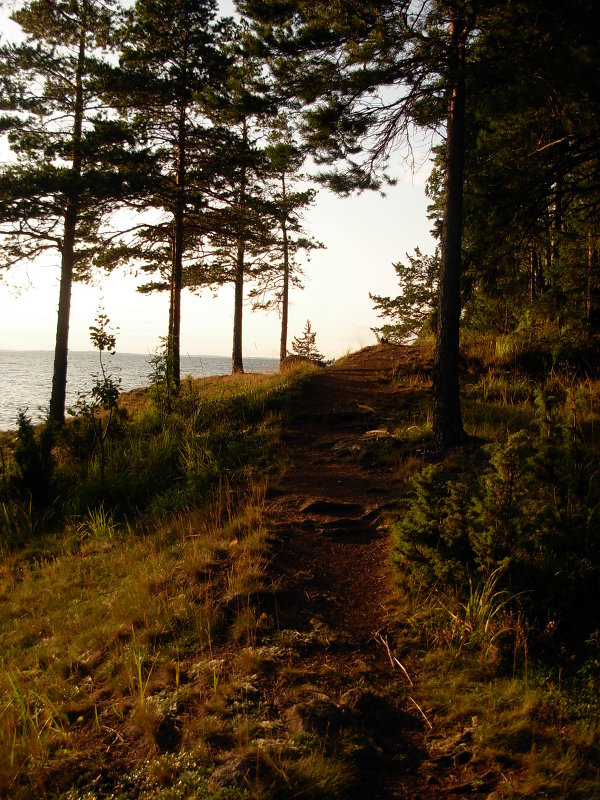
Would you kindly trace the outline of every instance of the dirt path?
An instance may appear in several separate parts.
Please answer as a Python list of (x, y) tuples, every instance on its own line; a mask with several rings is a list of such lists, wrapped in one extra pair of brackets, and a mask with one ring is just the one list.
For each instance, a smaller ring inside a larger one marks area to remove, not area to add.
[(400, 409), (418, 403), (417, 394), (390, 381), (393, 372), (404, 365), (414, 371), (416, 358), (423, 362), (423, 351), (411, 348), (382, 347), (371, 350), (371, 357), (350, 357), (340, 366), (333, 366), (311, 383), (298, 403), (288, 438), (287, 449), (291, 463), (268, 510), (280, 536), (282, 547), (275, 564), (289, 583), (297, 583), (297, 572), (302, 572), (301, 590), (310, 597), (313, 613), (318, 611), (331, 624), (354, 635), (362, 641), (369, 641), (385, 622), (385, 602), (389, 595), (387, 560), (389, 550), (387, 532), (381, 528), (380, 513), (393, 492), (393, 467), (376, 463), (388, 442), (387, 428)]
[(277, 535), (278, 545), (272, 568), (280, 593), (279, 624), (283, 630), (295, 629), (306, 646), (297, 648), (294, 669), (315, 687), (312, 694), (294, 692), (293, 681), (280, 680), (277, 690), (281, 714), (300, 729), (320, 733), (334, 751), (336, 740), (351, 732), (358, 742), (354, 760), (355, 786), (348, 796), (370, 798), (420, 798), (440, 796), (414, 777), (425, 756), (423, 741), (425, 722), (411, 700), (407, 678), (393, 669), (385, 645), (392, 592), (389, 533), (383, 525), (381, 513), (394, 496), (393, 459), (380, 458), (393, 441), (385, 431), (402, 412), (409, 414), (422, 398), (422, 383), (411, 388), (401, 381), (390, 381), (391, 376), (428, 368), (427, 356), (422, 349), (379, 347), (327, 370), (308, 386), (297, 403), (287, 442), (290, 462), (283, 479), (270, 496), (266, 512)]

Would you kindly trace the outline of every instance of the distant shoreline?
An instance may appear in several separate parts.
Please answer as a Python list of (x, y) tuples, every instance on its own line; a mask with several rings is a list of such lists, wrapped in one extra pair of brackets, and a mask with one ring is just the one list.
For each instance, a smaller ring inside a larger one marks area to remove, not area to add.
[[(0, 353), (12, 353), (53, 354), (53, 349), (29, 348), (0, 348)], [(228, 359), (232, 358), (230, 354), (220, 355), (222, 354), (186, 354), (182, 354), (182, 358)], [(124, 351), (118, 350), (116, 356), (147, 356), (151, 357), (155, 355), (155, 352), (151, 351), (142, 352)], [(278, 360), (278, 356), (247, 355), (243, 358), (249, 359), (268, 360)], [(91, 350), (69, 350), (68, 354), (83, 354), (81, 355), (98, 354), (97, 350), (89, 349)]]
[[(14, 350), (0, 349), (0, 430), (6, 431), (15, 430), (17, 416), (20, 410), (25, 411), (35, 424), (45, 419), (51, 394), (53, 365), (53, 350)], [(147, 387), (151, 382), (154, 371), (151, 353), (123, 353), (117, 350), (116, 354), (103, 359), (108, 372), (119, 381), (121, 392)], [(99, 352), (92, 350), (84, 351), (70, 350), (68, 360), (67, 409), (75, 407), (81, 395), (89, 395), (99, 368)], [(197, 378), (214, 376), (231, 374), (231, 356), (191, 356), (186, 354), (181, 356), (181, 374)], [(248, 355), (243, 358), (246, 372), (269, 373), (279, 371), (279, 358)]]

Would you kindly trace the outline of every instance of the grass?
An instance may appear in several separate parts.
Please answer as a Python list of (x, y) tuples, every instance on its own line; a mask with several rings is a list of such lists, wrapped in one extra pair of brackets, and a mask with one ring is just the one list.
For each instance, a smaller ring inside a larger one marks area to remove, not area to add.
[[(270, 378), (251, 376), (186, 383), (179, 406), (168, 420), (136, 393), (137, 411), (107, 450), (103, 477), (96, 459), (65, 440), (56, 445), (58, 488), (79, 476), (75, 492), (54, 515), (9, 496), (3, 502), (5, 544), (0, 561), (0, 797), (100, 800), (107, 798), (272, 800), (295, 797), (336, 800), (368, 794), (370, 776), (393, 767), (401, 777), (460, 775), (467, 792), (495, 791), (500, 798), (595, 797), (600, 785), (600, 730), (597, 723), (600, 650), (597, 633), (576, 648), (556, 631), (528, 623), (526, 600), (506, 585), (504, 568), (469, 574), (462, 583), (445, 586), (441, 580), (421, 594), (399, 573), (396, 618), (378, 640), (383, 659), (389, 658), (389, 675), (372, 669), (370, 662), (348, 671), (348, 648), (361, 649), (358, 643), (337, 641), (322, 669), (313, 654), (336, 640), (335, 631), (281, 629), (279, 588), (270, 582), (271, 535), (264, 514), (269, 478), (281, 462), (279, 431), (305, 373), (294, 372)], [(478, 367), (472, 365), (464, 384), (463, 410), (468, 432), (497, 445), (519, 430), (530, 430), (541, 413), (532, 394), (542, 381), (496, 361), (491, 346)], [(399, 448), (379, 463), (394, 471), (401, 496), (411, 476), (430, 464), (431, 413), (423, 374), (389, 370), (389, 381), (407, 388), (407, 402), (386, 420)], [(590, 452), (598, 452), (600, 384), (583, 376), (556, 371), (543, 378), (544, 388)], [(470, 462), (483, 463), (477, 446), (452, 454), (442, 466), (463, 472)]]
[(450, 667), (446, 653), (437, 652), (430, 655), (424, 682), (425, 692), (424, 701), (435, 707), (440, 727), (432, 735), (433, 743), (443, 746), (452, 758), (460, 752), (439, 734), (445, 727), (469, 732), (469, 759), (464, 768), (464, 784), (474, 789), (482, 774), (494, 773), (497, 780), (496, 790), (498, 798), (528, 798), (551, 797), (588, 798), (596, 796), (600, 779), (600, 733), (596, 722), (590, 723), (576, 718), (558, 687), (550, 685), (540, 673), (526, 686), (520, 677), (508, 677), (485, 671), (471, 661), (453, 662)]
[(246, 375), (186, 382), (172, 415), (165, 414), (146, 397), (146, 405), (141, 404), (139, 392), (134, 393), (136, 415), (128, 415), (126, 399), (111, 429), (111, 436), (104, 442), (102, 459), (96, 450), (94, 433), (84, 416), (71, 421), (55, 439), (51, 462), (43, 459), (44, 435), (39, 432), (28, 440), (25, 456), (26, 475), (39, 473), (41, 461), (45, 470), (51, 469), (44, 491), (25, 485), (13, 456), (21, 445), (17, 436), (3, 449), (4, 491), (0, 491), (0, 545), (19, 546), (34, 541), (38, 553), (45, 534), (47, 545), (51, 550), (53, 533), (62, 541), (64, 529), (73, 521), (82, 525), (81, 533), (84, 538), (106, 523), (103, 535), (109, 535), (111, 527), (145, 515), (149, 517), (194, 508), (205, 502), (223, 478), (233, 487), (242, 486), (255, 474), (273, 468), (280, 422), (295, 392), (294, 386), (302, 382), (309, 371), (305, 367), (280, 376)]
[[(0, 628), (2, 669), (2, 698), (1, 751), (14, 754), (2, 768), (0, 792), (10, 791), (18, 783), (31, 786), (44, 764), (66, 771), (74, 758), (84, 761), (107, 741), (134, 736), (133, 752), (155, 751), (170, 710), (183, 701), (195, 705), (195, 693), (218, 692), (218, 669), (207, 666), (211, 681), (189, 679), (193, 668), (213, 661), (236, 629), (229, 621), (227, 574), (233, 572), (237, 585), (248, 593), (259, 585), (261, 559), (257, 540), (261, 517), (260, 494), (234, 500), (221, 488), (207, 512), (186, 512), (148, 531), (105, 538), (87, 537), (80, 551), (35, 564), (24, 564), (17, 558), (3, 564)], [(64, 758), (59, 744), (67, 741), (70, 757)], [(215, 527), (215, 521), (225, 517), (225, 524)], [(239, 543), (231, 547), (232, 531)], [(219, 504), (226, 495), (228, 507)]]
[[(412, 585), (406, 572), (398, 573), (398, 618), (402, 633), (390, 646), (407, 649), (406, 636), (413, 642), (406, 664), (411, 675), (420, 670), (418, 686), (410, 690), (422, 708), (435, 713), (430, 752), (446, 754), (450, 762), (463, 764), (461, 778), (466, 791), (474, 791), (491, 776), (495, 798), (590, 798), (600, 793), (600, 735), (597, 700), (597, 649), (591, 640), (584, 641), (573, 625), (558, 631), (555, 622), (531, 623), (532, 599), (528, 592), (516, 597), (508, 588), (501, 565), (480, 577), (473, 574), (462, 582), (445, 583), (441, 567), (434, 585)], [(600, 380), (565, 368), (541, 374), (519, 369), (513, 347), (501, 342), (497, 353), (491, 345), (478, 351), (471, 344), (463, 387), (463, 417), (466, 431), (477, 440), (503, 447), (513, 434), (531, 436), (541, 425), (549, 440), (561, 429), (567, 432), (580, 464), (598, 454)], [(477, 446), (448, 456), (437, 468), (441, 474), (459, 474), (464, 482), (467, 465), (475, 476), (485, 463)], [(411, 435), (416, 442), (427, 433), (429, 422), (425, 406), (412, 421)], [(411, 466), (414, 475), (424, 464), (408, 459), (398, 467), (398, 481), (405, 486)], [(452, 493), (447, 496), (454, 504), (445, 524), (456, 524), (465, 511)], [(572, 587), (573, 616), (589, 616), (577, 599), (577, 586)], [(456, 746), (456, 732), (466, 731), (464, 751)], [(576, 484), (574, 480), (568, 502), (576, 506)], [(555, 438), (556, 447), (569, 449), (563, 439)], [(546, 533), (540, 530), (540, 548), (556, 546), (543, 544)], [(528, 486), (535, 492), (533, 465)], [(566, 566), (564, 559), (557, 568), (557, 580)], [(528, 513), (540, 514), (533, 501)], [(573, 508), (561, 518), (568, 524)], [(426, 517), (414, 517), (423, 526)], [(423, 500), (423, 514), (430, 512)], [(436, 539), (428, 544), (436, 551)]]
[(29, 760), (46, 765), (51, 754), (51, 747), (65, 741), (66, 717), (48, 696), (31, 688), (30, 684), (32, 675), (3, 669), (2, 680), (2, 703), (0, 709), (0, 785), (4, 791), (9, 792), (18, 780), (21, 773)]
[[(254, 648), (261, 628), (272, 624), (265, 612), (255, 610), (254, 597), (269, 588), (266, 572), (269, 538), (263, 519), (265, 473), (274, 466), (281, 420), (307, 370), (295, 370), (281, 376), (207, 380), (185, 386), (178, 410), (169, 418), (161, 418), (149, 403), (144, 406), (136, 392), (137, 416), (128, 421), (119, 439), (107, 443), (103, 476), (95, 456), (87, 453), (77, 436), (57, 441), (55, 486), (71, 482), (70, 498), (48, 526), (33, 506), (18, 507), (18, 498), (3, 502), (4, 542), (25, 542), (19, 547), (3, 548), (0, 573), (0, 796), (42, 796), (56, 775), (59, 796), (96, 797), (94, 790), (73, 796), (68, 786), (80, 771), (99, 769), (105, 750), (127, 748), (127, 775), (120, 779), (124, 793), (146, 786), (152, 797), (188, 795), (168, 794), (168, 780), (159, 777), (162, 770), (205, 793), (213, 759), (209, 752), (211, 703), (226, 703), (217, 716), (217, 727), (230, 727), (220, 719), (238, 680), (227, 655), (238, 642)], [(178, 764), (167, 767), (164, 751), (174, 747), (180, 752)], [(27, 518), (36, 515), (41, 530), (38, 534)], [(202, 731), (193, 732), (193, 720), (203, 719)], [(239, 796), (224, 788), (214, 796)]]
[(494, 661), (497, 643), (500, 638), (512, 632), (513, 624), (507, 613), (512, 598), (506, 590), (498, 588), (499, 581), (502, 576), (502, 569), (495, 570), (482, 582), (475, 586), (470, 578), (468, 595), (466, 601), (457, 603), (456, 610), (444, 608), (451, 620), (451, 628), (449, 634), (449, 641), (454, 643), (458, 649), (474, 646), (481, 650), (483, 662), (490, 663)]
[[(271, 537), (264, 520), (266, 477), (277, 463), (277, 432), (302, 375), (289, 373), (282, 379), (213, 382), (183, 400), (188, 406), (171, 420), (158, 420), (152, 408), (142, 409), (120, 451), (106, 452), (103, 502), (88, 502), (102, 488), (94, 459), (78, 459), (84, 485), (64, 513), (63, 528), (49, 528), (20, 547), (5, 550), (0, 568), (0, 656), (5, 674), (16, 675), (42, 703), (35, 719), (44, 732), (44, 749), (18, 736), (20, 706), (9, 681), (0, 684), (7, 710), (0, 747), (16, 754), (2, 769), (0, 796), (44, 796), (52, 785), (56, 798), (96, 800), (104, 796), (254, 798), (344, 798), (355, 781), (354, 766), (337, 734), (306, 732), (291, 736), (263, 695), (277, 670), (301, 657), (295, 637), (279, 637), (277, 587), (271, 586), (268, 567)], [(120, 480), (145, 502), (127, 515), (114, 488)], [(169, 474), (175, 479), (168, 490), (154, 491), (158, 476)], [(75, 469), (64, 448), (60, 470)], [(142, 461), (142, 440), (148, 459)]]

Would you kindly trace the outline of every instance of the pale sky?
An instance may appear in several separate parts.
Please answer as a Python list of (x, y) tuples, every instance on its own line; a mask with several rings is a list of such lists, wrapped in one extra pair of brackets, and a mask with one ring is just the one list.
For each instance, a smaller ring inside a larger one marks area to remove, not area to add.
[[(373, 192), (342, 199), (322, 190), (305, 217), (307, 232), (326, 245), (326, 250), (314, 251), (305, 269), (305, 290), (292, 290), (287, 344), (291, 348), (292, 337), (301, 333), (308, 318), (317, 334), (316, 346), (329, 359), (376, 342), (370, 328), (379, 324), (368, 293), (395, 296), (398, 292), (392, 262), (402, 259), (417, 246), (425, 253), (432, 253), (435, 245), (429, 233), (424, 186), (429, 170), (428, 162), (413, 176), (399, 156), (391, 161), (392, 172), (398, 179), (397, 185), (388, 189), (386, 198)], [(109, 277), (98, 275), (92, 285), (75, 285), (72, 298), (69, 345), (71, 350), (90, 350), (89, 331), (101, 300), (114, 328), (118, 328), (117, 352), (154, 353), (168, 325), (168, 295), (139, 295), (134, 278), (118, 272)], [(52, 254), (41, 263), (11, 270), (0, 278), (0, 350), (54, 349), (60, 256)], [(227, 355), (231, 353), (233, 316), (233, 287), (224, 287), (216, 298), (208, 291), (199, 296), (184, 292), (182, 304), (181, 352), (193, 355)], [(253, 312), (248, 305), (244, 311), (244, 355), (249, 356), (279, 357), (280, 322), (276, 313)], [(231, 9), (231, 3), (221, 2), (225, 14)]]

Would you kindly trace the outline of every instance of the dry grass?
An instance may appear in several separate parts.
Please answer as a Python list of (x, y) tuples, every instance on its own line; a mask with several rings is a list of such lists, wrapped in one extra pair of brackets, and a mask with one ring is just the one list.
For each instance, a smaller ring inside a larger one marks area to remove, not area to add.
[[(149, 514), (135, 522), (117, 518), (101, 503), (81, 518), (67, 521), (64, 530), (39, 544), (1, 554), (0, 573), (0, 795), (41, 794), (48, 775), (91, 769), (103, 749), (128, 745), (128, 769), (183, 737), (185, 715), (209, 698), (219, 695), (231, 677), (220, 655), (232, 639), (252, 645), (265, 618), (251, 606), (253, 595), (263, 589), (268, 538), (262, 517), (266, 484), (252, 480), (252, 463), (244, 456), (234, 487), (223, 477), (200, 508)], [(266, 426), (264, 441), (277, 436), (278, 422), (274, 412), (302, 375), (297, 371), (284, 377), (255, 375), (205, 379), (183, 387), (194, 406), (218, 421), (218, 414), (240, 415), (240, 425)], [(121, 399), (128, 411), (141, 410), (141, 427), (150, 410), (146, 390), (136, 390)], [(153, 448), (152, 427), (147, 426), (146, 450)], [(192, 746), (201, 746), (204, 736)]]
[[(286, 730), (273, 696), (295, 705), (326, 684), (333, 694), (373, 685), (374, 676), (366, 667), (354, 675), (340, 670), (324, 674), (302, 659), (299, 641), (278, 630), (277, 592), (269, 577), (269, 533), (264, 523), (265, 480), (247, 479), (236, 486), (222, 479), (201, 508), (159, 511), (138, 522), (116, 519), (104, 506), (71, 523), (48, 555), (5, 553), (0, 562), (0, 797), (42, 797), (50, 785), (61, 800), (94, 800), (111, 795), (155, 800), (300, 797), (339, 800), (351, 796), (358, 767), (352, 756), (366, 744), (347, 732), (339, 736)], [(455, 768), (458, 756), (449, 740), (468, 729), (468, 761), (462, 766), (465, 783), (477, 792), (484, 775), (493, 773), (497, 797), (595, 797), (600, 783), (600, 736), (593, 712), (580, 713), (556, 673), (543, 673), (527, 663), (526, 636), (517, 637), (504, 610), (505, 597), (491, 585), (472, 588), (471, 601), (442, 606), (437, 598), (412, 610), (412, 629), (405, 597), (396, 641), (388, 640), (415, 682), (409, 692), (434, 728), (423, 725), (423, 738), (433, 760), (423, 764), (419, 777), (439, 768), (434, 758), (445, 752)], [(531, 406), (502, 383), (492, 403), (490, 385), (473, 381), (464, 409), (469, 431), (492, 439), (531, 419)], [(401, 440), (401, 460), (396, 467), (400, 484), (423, 465), (429, 435), (428, 402), (421, 403), (391, 426)], [(291, 391), (286, 377), (244, 376), (203, 380), (200, 390), (207, 399), (247, 395), (242, 412), (270, 409), (255, 390)], [(585, 434), (598, 431), (598, 383), (572, 387), (577, 424)], [(398, 670), (386, 686), (377, 678), (382, 696), (395, 704), (407, 683)], [(216, 762), (239, 770), (231, 785), (210, 784)], [(506, 634), (511, 641), (510, 660), (496, 653), (496, 641)], [(427, 380), (420, 374), (407, 379), (409, 391), (425, 392)]]
[[(265, 559), (265, 534), (261, 514), (264, 490), (257, 490), (247, 499), (236, 501), (223, 486), (207, 510), (178, 515), (147, 532), (117, 531), (109, 538), (88, 537), (78, 554), (64, 554), (48, 562), (25, 564), (15, 556), (2, 563), (2, 604), (0, 610), (1, 671), (0, 682), (0, 751), (5, 755), (0, 765), (0, 793), (6, 792), (26, 778), (32, 782), (41, 765), (49, 760), (56, 769), (61, 762), (61, 749), (68, 740), (70, 751), (78, 753), (78, 732), (91, 726), (101, 740), (109, 731), (117, 731), (120, 737), (139, 736), (151, 747), (156, 746), (157, 732), (182, 689), (182, 673), (189, 673), (192, 660), (211, 662), (223, 641), (232, 588), (248, 596), (259, 587)], [(249, 639), (257, 623), (253, 617), (248, 629)], [(226, 576), (234, 575), (233, 586)]]
[[(265, 474), (266, 451), (276, 443), (280, 422), (277, 416), (307, 372), (301, 369), (282, 376), (251, 375), (206, 379), (184, 389), (193, 414), (203, 414), (222, 436), (222, 418), (242, 430), (241, 438), (233, 443), (234, 483), (222, 476), (201, 506), (179, 510), (158, 507), (135, 520), (121, 519), (102, 504), (66, 524), (64, 530), (19, 551), (4, 551), (0, 564), (0, 796), (43, 797), (50, 784), (63, 799), (95, 798), (94, 779), (101, 770), (127, 794), (133, 790), (151, 798), (220, 795), (207, 789), (216, 751), (246, 751), (250, 741), (259, 736), (261, 715), (251, 682), (263, 660), (256, 649), (260, 637), (277, 625), (270, 610), (258, 608), (259, 599), (272, 593), (267, 576), (269, 537), (263, 518), (266, 484), (254, 467), (244, 431), (260, 430), (264, 446), (256, 455)], [(152, 450), (155, 426), (144, 390), (123, 398), (128, 409), (138, 408), (147, 453)], [(235, 795), (224, 789), (222, 797), (244, 797), (250, 791), (239, 787)], [(70, 787), (77, 774), (85, 793)], [(241, 646), (247, 649), (248, 659), (236, 658)]]

